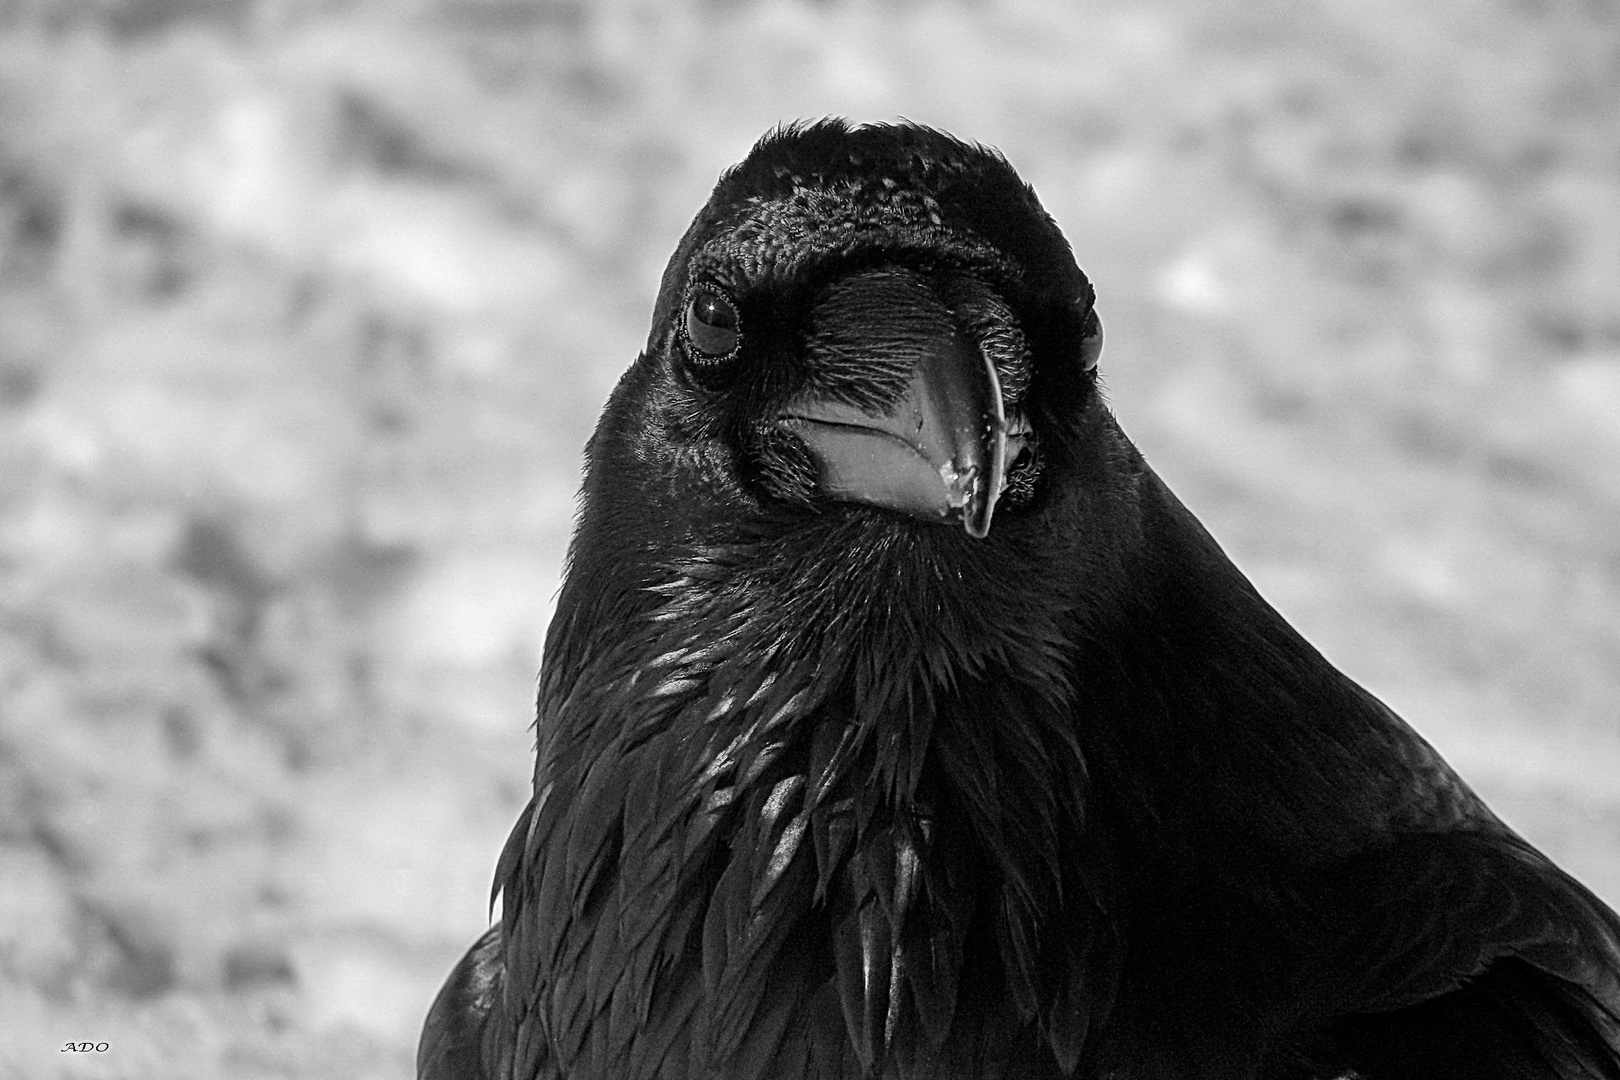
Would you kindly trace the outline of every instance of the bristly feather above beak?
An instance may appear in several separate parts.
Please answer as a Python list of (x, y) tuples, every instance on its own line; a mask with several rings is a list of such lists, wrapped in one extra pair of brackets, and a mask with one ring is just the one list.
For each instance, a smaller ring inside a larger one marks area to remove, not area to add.
[[(989, 533), (997, 502), (1007, 487), (1008, 468), (1030, 446), (1030, 430), (1020, 414), (1010, 411), (995, 358), (985, 344), (964, 331), (918, 275), (885, 270), (850, 278), (820, 306), (821, 321), (839, 323), (835, 343), (821, 339), (811, 344), (811, 359), (849, 372), (848, 381), (814, 381), (781, 408), (775, 422), (804, 442), (817, 466), (819, 491), (833, 500), (868, 504), (941, 524), (959, 521), (970, 536), (982, 539)], [(884, 371), (889, 387), (887, 394), (855, 380), (863, 366)], [(938, 318), (916, 317), (934, 305)]]
[(988, 534), (997, 500), (1005, 489), (1007, 465), (1025, 448), (1027, 432), (1018, 420), (1008, 421), (996, 367), (975, 347), (956, 333), (922, 352), (902, 399), (878, 415), (836, 400), (801, 394), (782, 411), (778, 424), (802, 438), (820, 467), (819, 488), (832, 498), (884, 507), (927, 520), (947, 521), (959, 517), (968, 534), (981, 539)]

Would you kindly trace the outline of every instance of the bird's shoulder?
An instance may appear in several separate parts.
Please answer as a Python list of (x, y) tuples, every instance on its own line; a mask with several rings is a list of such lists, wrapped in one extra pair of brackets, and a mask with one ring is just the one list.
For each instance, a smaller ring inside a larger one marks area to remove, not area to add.
[(1401, 1007), (1445, 993), (1478, 974), (1498, 958), (1516, 957), (1561, 980), (1582, 986), (1620, 1016), (1620, 918), (1597, 897), (1505, 826), (1491, 826), (1400, 836), (1333, 869), (1318, 896), (1318, 915), (1334, 928), (1335, 948), (1321, 952), (1304, 977), (1317, 983), (1313, 994), (1340, 1008), (1369, 1011)]
[(501, 1062), (508, 1056), (503, 1049), (501, 1003), (504, 986), (504, 966), (501, 954), (501, 927), (497, 924), (484, 933), (459, 961), (430, 1007), (419, 1043), (417, 1057), (417, 1080), (490, 1080), (508, 1075)]

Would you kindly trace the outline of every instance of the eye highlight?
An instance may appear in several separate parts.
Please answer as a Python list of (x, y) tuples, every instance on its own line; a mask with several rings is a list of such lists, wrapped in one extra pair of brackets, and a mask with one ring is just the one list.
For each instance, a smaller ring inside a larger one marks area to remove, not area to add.
[(739, 316), (735, 307), (727, 297), (715, 290), (700, 288), (692, 292), (685, 314), (685, 334), (695, 359), (702, 361), (714, 361), (723, 359), (735, 352), (740, 340)]

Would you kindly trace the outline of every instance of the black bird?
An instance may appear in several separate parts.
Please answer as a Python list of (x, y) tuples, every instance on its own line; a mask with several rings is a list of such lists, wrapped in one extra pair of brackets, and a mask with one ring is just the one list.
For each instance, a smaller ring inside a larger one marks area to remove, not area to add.
[(1330, 665), (1263, 600), (1117, 428), (1096, 387), (1102, 333), (1091, 285), (1033, 193), (998, 153), (910, 124), (859, 127), (828, 121), (775, 130), (721, 180), (668, 263), (646, 350), (618, 383), (592, 441), (568, 573), (543, 654), (534, 790), (495, 871), (504, 916), (457, 965), (429, 1013), (417, 1060), (422, 1080), (765, 1078), (1620, 1078), (1620, 918), (1502, 823), (1402, 719)]

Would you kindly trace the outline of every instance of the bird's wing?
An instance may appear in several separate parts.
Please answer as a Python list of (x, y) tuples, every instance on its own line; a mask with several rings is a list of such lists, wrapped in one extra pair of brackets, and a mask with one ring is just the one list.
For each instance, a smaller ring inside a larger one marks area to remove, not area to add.
[[(1323, 951), (1305, 977), (1311, 987), (1298, 998), (1331, 1017), (1347, 1042), (1397, 1061), (1406, 1046), (1411, 1062), (1439, 1054), (1434, 1048), (1455, 1044), (1450, 1069), (1465, 1057), (1481, 1061), (1479, 1076), (1536, 1076), (1620, 1079), (1620, 916), (1506, 828), (1412, 836), (1354, 860), (1337, 875), (1326, 893), (1324, 918), (1339, 927), (1334, 947)], [(1366, 1075), (1386, 1075), (1373, 1066)], [(1525, 1062), (1541, 1063), (1527, 1073)]]
[(418, 1080), (494, 1080), (507, 1074), (500, 1063), (505, 1054), (498, 1033), (504, 980), (500, 928), (498, 924), (487, 931), (458, 962), (430, 1008), (419, 1043), (416, 1068)]

